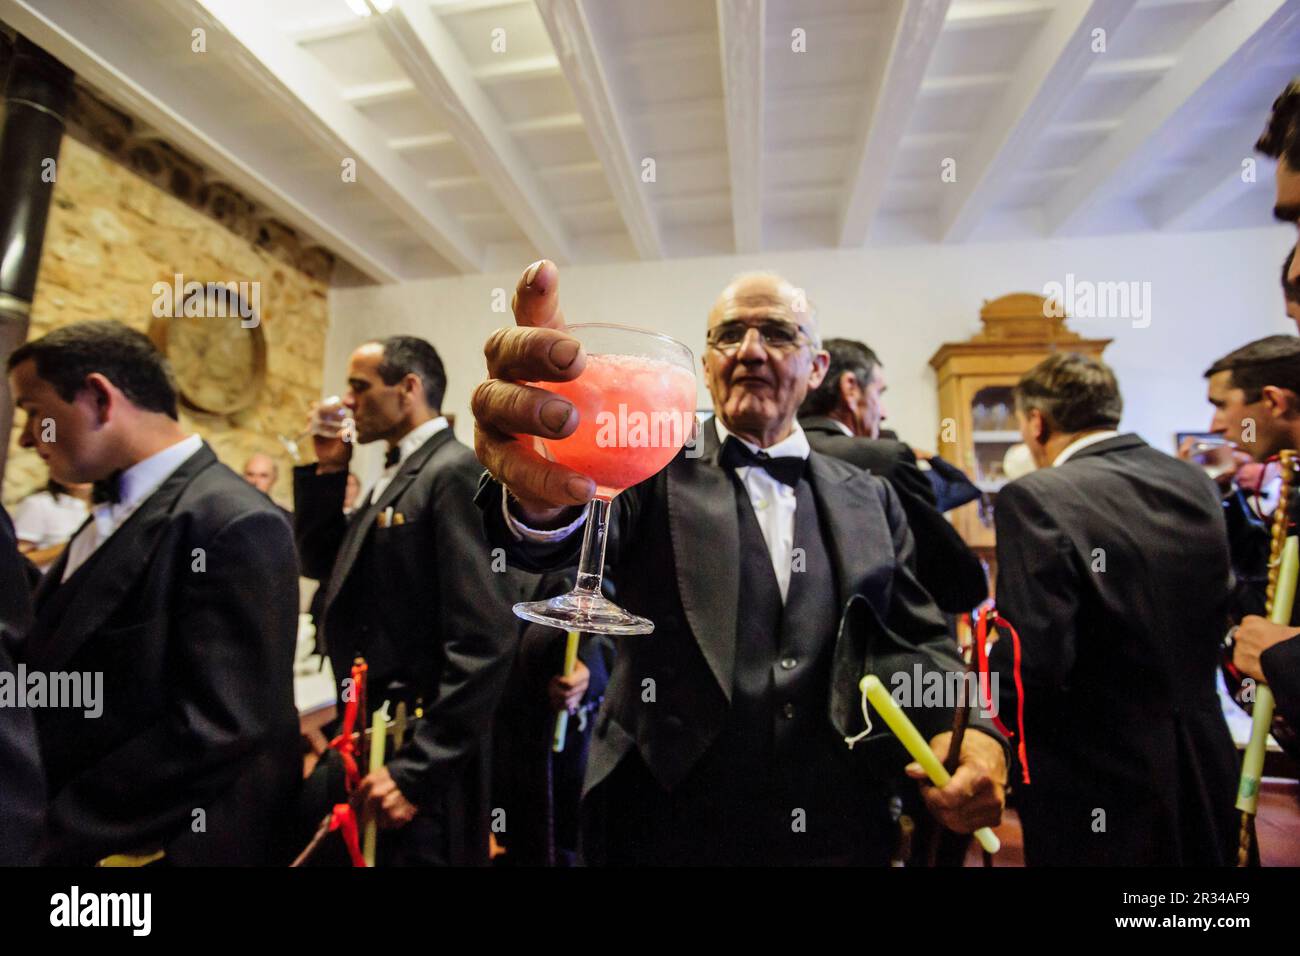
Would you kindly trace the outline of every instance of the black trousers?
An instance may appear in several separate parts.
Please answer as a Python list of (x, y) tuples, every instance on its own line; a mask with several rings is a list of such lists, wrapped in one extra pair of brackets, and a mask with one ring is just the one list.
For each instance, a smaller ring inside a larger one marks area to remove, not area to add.
[(589, 794), (583, 805), (583, 858), (587, 864), (618, 866), (809, 866), (887, 865), (894, 840), (886, 798), (865, 788), (859, 801), (851, 797), (852, 810), (830, 800), (807, 808), (802, 827), (797, 826), (775, 778), (721, 779), (707, 771), (693, 774), (671, 793), (660, 786), (636, 751), (625, 756), (609, 777)]

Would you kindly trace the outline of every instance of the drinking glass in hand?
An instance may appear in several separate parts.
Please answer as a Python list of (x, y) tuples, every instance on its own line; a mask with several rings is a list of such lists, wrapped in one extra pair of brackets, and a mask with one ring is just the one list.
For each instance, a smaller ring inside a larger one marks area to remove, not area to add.
[(694, 432), (696, 391), (693, 354), (680, 342), (661, 334), (615, 325), (593, 323), (566, 327), (565, 333), (579, 340), (588, 356), (583, 373), (571, 381), (530, 383), (569, 399), (578, 414), (578, 426), (564, 439), (541, 439), (549, 458), (592, 479), (598, 490), (588, 505), (577, 583), (573, 591), (550, 600), (515, 604), (514, 611), (520, 618), (570, 631), (624, 635), (653, 632), (653, 622), (631, 614), (600, 594), (610, 506), (615, 495), (663, 470)]
[(309, 415), (308, 426), (291, 438), (282, 434), (276, 435), (295, 462), (301, 462), (299, 442), (309, 436), (325, 439), (332, 441), (340, 439), (348, 443), (354, 433), (354, 426), (349, 409), (344, 405), (341, 396), (334, 395), (312, 405)]

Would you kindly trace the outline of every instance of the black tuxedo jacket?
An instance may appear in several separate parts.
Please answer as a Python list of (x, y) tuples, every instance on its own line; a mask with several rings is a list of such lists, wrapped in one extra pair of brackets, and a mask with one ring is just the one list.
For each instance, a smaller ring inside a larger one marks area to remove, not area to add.
[(174, 472), (66, 582), (60, 583), (69, 554), (66, 549), (38, 589), (36, 621), (21, 653), (30, 671), (103, 673), (102, 717), (90, 719), (79, 709), (38, 708), (36, 715), (50, 798), (46, 862), (88, 864), (113, 853), (164, 850), (173, 864), (259, 864), (267, 862), (296, 796), (301, 769), (292, 676), (297, 620), (297, 570), (290, 530), (271, 502), (225, 466), (206, 444)]
[[(1219, 496), (1212, 482), (1197, 468), (1150, 448), (1138, 436), (1126, 433), (1082, 449), (1061, 466), (1038, 470), (1004, 487), (997, 500), (998, 606), (1022, 637), (1026, 732), (1032, 783), (1018, 796), (1029, 864), (1213, 865), (1228, 862), (1236, 838), (1233, 805), (1239, 766), (1215, 687), (1220, 642), (1226, 627), (1230, 575), (1228, 547)], [(1004, 716), (1015, 713), (1009, 638), (1004, 635), (991, 655), (1000, 678)]]
[[(703, 427), (699, 458), (681, 452), (662, 472), (617, 496), (613, 504), (606, 562), (622, 606), (655, 622), (652, 635), (621, 639), (590, 755), (583, 793), (594, 790), (634, 747), (660, 785), (669, 791), (682, 781), (722, 730), (733, 688), (740, 569), (739, 530), (732, 473), (717, 464), (719, 444), (714, 426)], [(913, 572), (913, 540), (895, 494), (887, 483), (852, 466), (813, 451), (807, 464), (844, 605), (835, 644), (826, 731), (848, 736), (863, 730), (858, 682), (866, 672), (876, 672), (889, 688), (891, 675), (921, 665), (925, 671), (963, 669), (943, 619)], [(582, 535), (576, 533), (555, 546), (515, 540), (501, 514), (501, 487), (485, 475), (478, 497), (491, 538), (530, 571), (556, 570), (576, 564)], [(896, 775), (908, 759), (878, 718), (872, 734), (853, 750), (878, 767), (882, 779)], [(927, 739), (951, 726), (951, 710), (930, 706), (908, 711)], [(645, 680), (655, 680), (655, 702), (643, 702)], [(972, 724), (990, 732), (987, 723), (975, 717)]]
[[(44, 812), (45, 794), (35, 727), (30, 708), (0, 707), (0, 808), (0, 867), (34, 862), (33, 855), (40, 835)], [(15, 670), (10, 647), (30, 625), (31, 607), (23, 561), (17, 550), (15, 536), (7, 513), (0, 507), (0, 674), (13, 675)]]
[(834, 420), (823, 416), (807, 416), (799, 419), (813, 449), (827, 455), (847, 461), (886, 480), (896, 492), (915, 540), (917, 577), (942, 610), (956, 614), (969, 612), (988, 597), (988, 584), (981, 561), (937, 508), (933, 486), (917, 465), (915, 455), (906, 444), (894, 440), (862, 438), (846, 435)]
[[(386, 695), (422, 699), (424, 717), (401, 750), (386, 762), (393, 779), (411, 802), (447, 821), (450, 863), (486, 863), (488, 839), (488, 745), (493, 714), (508, 676), (519, 630), (511, 605), (530, 596), (531, 577), (504, 570), (504, 554), (492, 554), (472, 501), (481, 465), (448, 427), (434, 435), (405, 461), (377, 501), (359, 506), (349, 517), (341, 512), (347, 472), (317, 475), (314, 465), (295, 468), (295, 521), (299, 552), (307, 575), (322, 581), (319, 627), (338, 682), (348, 677), (354, 653), (363, 649), (368, 664), (369, 700), (376, 708)], [(403, 521), (380, 528), (380, 516), (390, 507)]]

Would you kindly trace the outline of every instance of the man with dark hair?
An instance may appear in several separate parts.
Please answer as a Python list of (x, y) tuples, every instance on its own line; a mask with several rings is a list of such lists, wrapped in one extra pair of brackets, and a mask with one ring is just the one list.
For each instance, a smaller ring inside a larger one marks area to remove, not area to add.
[(1291, 276), (1291, 270), (1295, 255), (1294, 246), (1283, 262), (1281, 279), (1284, 295), (1284, 301), (1286, 312), (1289, 318), (1296, 322), (1298, 330), (1300, 330), (1300, 282), (1294, 281)]
[(443, 364), (437, 352), (430, 343), (417, 337), (398, 335), (382, 340), (383, 353), (377, 371), (385, 385), (396, 385), (408, 374), (414, 374), (419, 378), (424, 390), (426, 403), (432, 409), (440, 409), (446, 390), (446, 376)]
[(271, 503), (222, 464), (198, 435), (187, 435), (177, 419), (177, 398), (169, 366), (147, 337), (116, 322), (79, 322), (19, 347), (7, 361), (11, 389), (26, 419), (19, 444), (37, 451), (57, 481), (96, 483), (93, 511), (36, 592), (36, 619), (17, 656), (30, 672), (103, 676), (97, 706), (83, 693), (83, 706), (42, 707), (35, 712), (49, 796), (46, 862), (89, 865), (109, 855), (164, 856), (172, 864), (252, 864), (266, 862), (295, 797), (300, 771), (292, 673), (297, 617), (297, 572), (290, 531)]
[[(1258, 462), (1265, 462), (1285, 449), (1300, 449), (1300, 337), (1279, 335), (1256, 340), (1222, 357), (1206, 370), (1208, 400), (1215, 408), (1210, 429), (1249, 453)], [(1300, 728), (1300, 626), (1300, 606), (1296, 607), (1290, 625), (1275, 625), (1259, 614), (1245, 616), (1233, 633), (1233, 665), (1244, 676), (1268, 683), (1274, 692), (1279, 710), (1292, 728)], [(1292, 496), (1291, 523), (1300, 518), (1300, 496)], [(1269, 535), (1260, 533), (1256, 547), (1266, 556)], [(1256, 607), (1263, 608), (1263, 595), (1256, 594)]]
[[(1201, 470), (1148, 447), (1137, 435), (1116, 432), (1123, 406), (1114, 374), (1104, 363), (1079, 355), (1056, 353), (1027, 372), (1015, 389), (1016, 417), (1039, 469), (1003, 487), (996, 502), (998, 609), (1020, 633), (1025, 740), (1032, 784), (1016, 789), (1028, 865), (1227, 865), (1236, 839), (1233, 808), (1237, 757), (1216, 693), (1218, 651), (1228, 602), (1229, 562), (1225, 527), (1215, 486)], [(1004, 633), (990, 656), (1003, 694), (1002, 715), (1015, 714), (1012, 640)]]
[(902, 442), (879, 438), (880, 423), (886, 418), (881, 397), (886, 388), (882, 367), (875, 353), (864, 344), (846, 339), (827, 339), (823, 346), (830, 356), (827, 373), (820, 385), (809, 393), (799, 410), (799, 421), (813, 449), (851, 463), (888, 481), (897, 493), (916, 541), (917, 577), (942, 610), (956, 614), (970, 611), (988, 597), (988, 586), (982, 563), (938, 510), (933, 487), (917, 465), (915, 453)]
[[(1300, 228), (1300, 79), (1294, 79), (1275, 101), (1265, 130), (1255, 145), (1258, 151), (1279, 161), (1275, 172), (1276, 188), (1274, 214), (1277, 221)], [(1296, 261), (1294, 251), (1284, 280), (1293, 286), (1300, 285), (1300, 261)]]
[[(318, 463), (295, 468), (295, 526), (305, 574), (321, 581), (317, 627), (339, 683), (348, 678), (355, 655), (368, 663), (368, 707), (373, 711), (388, 701), (390, 717), (401, 704), (410, 715), (422, 706), (423, 716), (404, 745), (360, 785), (364, 813), (377, 815), (382, 828), (398, 830), (380, 841), (381, 861), (390, 864), (487, 864), (489, 851), (488, 746), (492, 715), (506, 681), (519, 627), (510, 606), (525, 597), (523, 578), (503, 570), (488, 547), (473, 499), (480, 467), (472, 452), (457, 440), (439, 409), (446, 383), (442, 363), (431, 344), (406, 335), (363, 344), (351, 354), (345, 403), (355, 421), (355, 435), (313, 439)], [(346, 516), (344, 505), (353, 436), (360, 444), (383, 440), (387, 447), (384, 472)]]

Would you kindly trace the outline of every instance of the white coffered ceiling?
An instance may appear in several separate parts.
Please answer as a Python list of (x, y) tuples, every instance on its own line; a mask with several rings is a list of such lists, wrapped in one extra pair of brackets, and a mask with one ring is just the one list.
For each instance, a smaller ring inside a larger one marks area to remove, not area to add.
[(1273, 98), (1300, 67), (1300, 0), (94, 0), (0, 0), (0, 18), (58, 56), (97, 90), (378, 282), (516, 267), (542, 255), (574, 263), (924, 241), (950, 242), (1263, 225), (1271, 214), (1271, 170), (1262, 160), (1253, 183), (1242, 173)]

